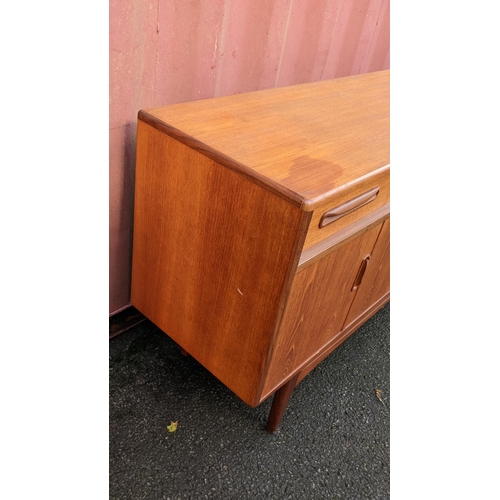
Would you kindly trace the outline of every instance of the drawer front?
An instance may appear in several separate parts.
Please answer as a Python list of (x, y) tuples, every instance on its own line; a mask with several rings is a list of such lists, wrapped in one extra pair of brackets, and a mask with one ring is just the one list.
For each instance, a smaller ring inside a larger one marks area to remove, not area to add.
[(322, 241), (335, 233), (348, 226), (386, 204), (390, 202), (389, 168), (361, 182), (349, 187), (332, 200), (314, 209), (304, 245), (304, 250)]

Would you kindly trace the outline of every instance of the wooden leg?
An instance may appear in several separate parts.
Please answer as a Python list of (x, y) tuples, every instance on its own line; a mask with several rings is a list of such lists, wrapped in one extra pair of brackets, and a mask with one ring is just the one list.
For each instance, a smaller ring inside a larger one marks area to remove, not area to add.
[(275, 392), (273, 401), (267, 424), (267, 430), (273, 434), (278, 429), (287, 406), (292, 393), (296, 387), (299, 374), (298, 372), (296, 375)]
[(184, 356), (188, 357), (189, 355), (189, 353), (185, 350), (182, 348), (180, 348), (181, 354)]

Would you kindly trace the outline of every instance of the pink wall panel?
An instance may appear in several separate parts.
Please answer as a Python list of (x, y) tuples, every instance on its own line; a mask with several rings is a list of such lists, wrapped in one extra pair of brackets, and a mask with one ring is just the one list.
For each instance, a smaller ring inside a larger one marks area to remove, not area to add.
[(170, 104), (206, 98), (214, 96), (216, 81), (218, 52), (222, 43), (225, 7), (225, 0), (204, 1), (194, 0), (172, 0), (167, 2), (160, 2), (158, 25), (159, 29), (156, 56), (157, 65), (156, 88), (156, 104), (161, 105)]
[[(346, 76), (363, 73), (362, 68), (376, 30), (378, 18), (384, 0), (358, 0), (347, 2), (342, 2), (337, 17), (328, 58), (325, 65), (324, 79)], [(372, 46), (372, 51), (379, 51), (378, 47)]]
[(122, 126), (136, 119), (138, 108), (151, 106), (154, 102), (154, 78), (156, 66), (156, 61), (154, 55), (156, 51), (156, 32), (157, 0), (110, 0), (109, 71), (110, 97), (110, 128)]
[(129, 301), (131, 254), (131, 233), (133, 220), (132, 213), (132, 170), (130, 166), (133, 164), (133, 140), (131, 126), (126, 126), (111, 129), (109, 150), (110, 158), (110, 179), (109, 183), (110, 191), (109, 236), (110, 245), (109, 252), (110, 298), (110, 312), (116, 311), (126, 305)]
[[(359, 33), (350, 74), (361, 74), (369, 52), (376, 30), (379, 16), (384, 0), (367, 0), (369, 1), (356, 3), (360, 8), (359, 12), (355, 10), (351, 12), (354, 14), (353, 21), (356, 21), (356, 25), (359, 29)], [(361, 14), (362, 18), (357, 16)]]
[(373, 36), (371, 37), (369, 49), (367, 52), (364, 64), (360, 73), (365, 73), (385, 69), (389, 69), (389, 59), (390, 53), (389, 49), (390, 45), (390, 15), (389, 0), (384, 0), (379, 12)]
[(219, 48), (217, 74), (216, 96), (247, 92), (259, 89), (276, 87), (276, 77), (281, 57), (287, 19), (291, 0), (278, 1), (258, 0), (251, 2), (233, 1), (227, 3), (223, 34)]
[(133, 219), (133, 175), (135, 148), (136, 112), (142, 107), (152, 106), (154, 102), (154, 76), (156, 61), (150, 56), (155, 52), (156, 34), (152, 28), (156, 22), (157, 1), (110, 0), (109, 62), (110, 132), (110, 194), (110, 210), (109, 214), (110, 244), (109, 252), (110, 294), (109, 304), (110, 312), (116, 311), (128, 304), (130, 291), (131, 244)]
[(141, 109), (174, 103), (320, 80), (389, 68), (389, 0), (110, 0), (110, 75), (110, 268), (110, 314), (129, 305), (130, 285), (131, 242), (133, 222), (133, 179), (137, 112)]
[(300, 83), (321, 80), (323, 71), (330, 47), (333, 28), (335, 23), (342, 0), (311, 0), (304, 2), (294, 0), (291, 7), (286, 30), (286, 38), (283, 50), (283, 55), (277, 82), (278, 87)]

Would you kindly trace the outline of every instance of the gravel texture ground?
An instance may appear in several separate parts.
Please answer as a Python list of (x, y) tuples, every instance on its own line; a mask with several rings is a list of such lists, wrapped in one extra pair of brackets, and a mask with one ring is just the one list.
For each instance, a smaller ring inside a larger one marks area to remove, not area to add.
[[(388, 304), (359, 329), (302, 381), (293, 393), (279, 430), (273, 435), (264, 430), (272, 398), (251, 409), (192, 358), (182, 356), (178, 346), (150, 322), (146, 321), (110, 340), (110, 461), (109, 496), (111, 500), (138, 499), (280, 499), (370, 499), (389, 499), (390, 457), (390, 392), (389, 388), (390, 304)], [(177, 430), (169, 433), (167, 425), (177, 421)]]

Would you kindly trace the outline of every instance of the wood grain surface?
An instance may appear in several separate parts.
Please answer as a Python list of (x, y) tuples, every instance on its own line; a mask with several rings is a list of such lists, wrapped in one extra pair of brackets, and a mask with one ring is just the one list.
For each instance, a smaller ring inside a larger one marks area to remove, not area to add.
[[(387, 204), (390, 200), (390, 169), (388, 165), (366, 176), (338, 189), (334, 196), (332, 193), (332, 199), (318, 206), (313, 212), (304, 247), (304, 250), (315, 245), (341, 230), (354, 224), (363, 217), (374, 212), (379, 208)], [(373, 201), (359, 208), (324, 227), (320, 228), (319, 223), (324, 213), (339, 205), (340, 205), (376, 187), (380, 188), (378, 195)]]
[(389, 164), (389, 70), (318, 82), (173, 105), (139, 112), (139, 118), (168, 133), (176, 133), (178, 141), (188, 142), (195, 149), (217, 155), (232, 159), (235, 169), (247, 175), (261, 176), (274, 186), (279, 185), (284, 193), (295, 193), (302, 201), (302, 208), (309, 211), (331, 200), (340, 186), (345, 186)]
[(266, 356), (284, 300), (285, 285), (294, 275), (309, 218), (308, 214), (234, 172), (229, 170), (146, 124), (140, 121), (138, 134), (132, 288), (132, 304), (246, 402), (255, 406)]
[[(170, 106), (139, 112), (135, 190), (132, 289), (132, 304), (191, 355), (245, 402), (254, 407), (279, 389), (270, 419), (271, 428), (277, 428), (293, 385), (389, 299), (390, 168), (389, 163), (389, 71)], [(320, 228), (321, 217), (331, 210), (341, 211), (342, 216)]]
[(371, 259), (361, 284), (358, 289), (352, 304), (347, 318), (344, 327), (348, 327), (353, 322), (375, 303), (381, 297), (389, 293), (390, 289), (390, 218), (383, 223), (377, 242), (371, 255)]
[(341, 333), (345, 321), (355, 294), (351, 289), (361, 263), (367, 254), (371, 253), (381, 228), (379, 224), (323, 258), (296, 274), (282, 321), (279, 337), (269, 364), (269, 369), (263, 392), (264, 398), (275, 390), (292, 374), (298, 371), (305, 362)]

